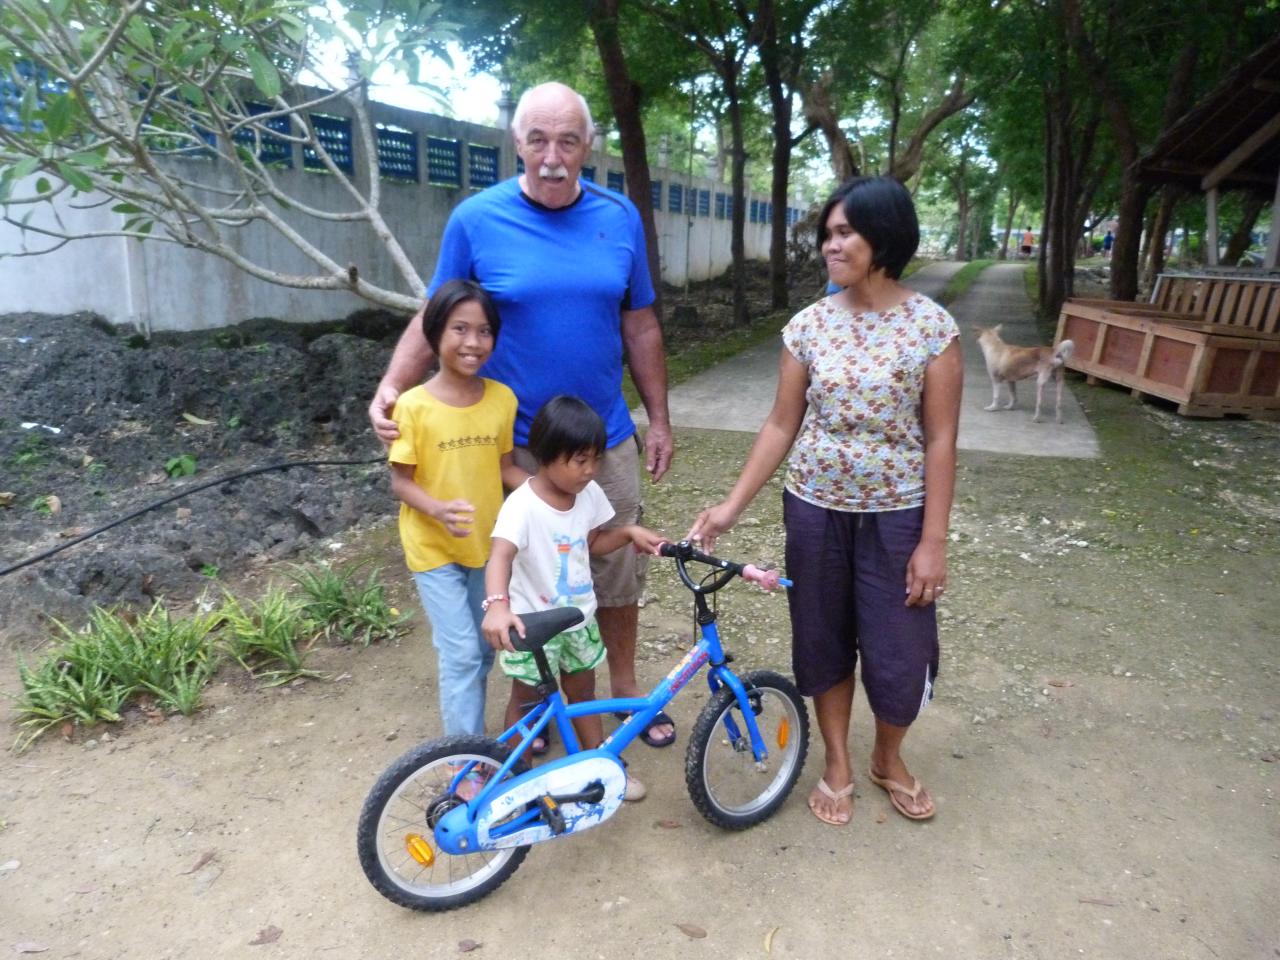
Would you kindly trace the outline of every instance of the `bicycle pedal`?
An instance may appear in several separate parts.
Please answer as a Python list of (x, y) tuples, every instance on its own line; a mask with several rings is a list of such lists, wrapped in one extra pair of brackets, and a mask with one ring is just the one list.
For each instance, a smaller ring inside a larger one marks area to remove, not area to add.
[(554, 835), (558, 836), (564, 833), (566, 829), (566, 822), (560, 806), (554, 798), (549, 795), (542, 795), (537, 801), (540, 810), (544, 819)]

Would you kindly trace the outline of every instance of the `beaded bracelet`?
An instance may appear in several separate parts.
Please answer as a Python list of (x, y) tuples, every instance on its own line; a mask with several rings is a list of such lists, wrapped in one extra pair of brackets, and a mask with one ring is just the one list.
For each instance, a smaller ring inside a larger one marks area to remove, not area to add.
[(508, 596), (504, 594), (495, 594), (487, 597), (482, 601), (481, 607), (483, 612), (486, 612), (493, 603), (501, 601), (502, 602), (509, 602)]

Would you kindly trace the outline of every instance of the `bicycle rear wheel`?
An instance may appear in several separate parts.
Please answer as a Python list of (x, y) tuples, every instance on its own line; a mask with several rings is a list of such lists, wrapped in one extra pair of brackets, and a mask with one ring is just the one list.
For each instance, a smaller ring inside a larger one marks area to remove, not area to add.
[(791, 680), (771, 671), (755, 671), (740, 677), (747, 690), (755, 720), (769, 753), (764, 770), (758, 769), (751, 748), (749, 734), (736, 697), (727, 686), (720, 689), (700, 714), (692, 732), (686, 754), (686, 782), (693, 803), (707, 820), (726, 829), (744, 829), (764, 821), (778, 809), (794, 786), (803, 767), (808, 747), (809, 721), (803, 700)]
[[(449, 791), (450, 783), (465, 764), (475, 763), (468, 782), (476, 789), (496, 773), (509, 755), (509, 749), (496, 741), (481, 736), (453, 736), (425, 742), (404, 755), (382, 774), (365, 801), (357, 827), (357, 845), (361, 866), (373, 886), (388, 899), (402, 906), (423, 911), (449, 910), (476, 901), (500, 886), (515, 870), (528, 852), (528, 846), (481, 851), (459, 857), (444, 852), (436, 845), (433, 828), (443, 814), (466, 801)], [(528, 767), (521, 759), (510, 774), (521, 774)]]

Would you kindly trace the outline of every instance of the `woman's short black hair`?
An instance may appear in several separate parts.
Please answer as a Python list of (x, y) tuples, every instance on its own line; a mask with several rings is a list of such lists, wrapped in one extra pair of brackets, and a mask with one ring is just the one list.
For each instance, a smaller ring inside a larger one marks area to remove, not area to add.
[(483, 287), (471, 280), (456, 279), (445, 282), (429, 299), (422, 324), (425, 337), (432, 350), (438, 354), (440, 341), (449, 316), (460, 304), (471, 301), (479, 303), (485, 315), (495, 342), (498, 336), (501, 324), (500, 316), (492, 299)]
[(872, 269), (881, 268), (890, 279), (898, 280), (919, 245), (919, 223), (911, 196), (904, 186), (894, 178), (861, 176), (849, 179), (840, 186), (822, 208), (817, 224), (817, 245), (820, 256), (827, 237), (827, 220), (837, 205), (841, 206), (849, 225), (873, 248)]
[(603, 420), (586, 402), (575, 396), (559, 395), (546, 402), (534, 417), (529, 431), (528, 448), (539, 464), (544, 465), (588, 451), (603, 455), (606, 448), (607, 434)]

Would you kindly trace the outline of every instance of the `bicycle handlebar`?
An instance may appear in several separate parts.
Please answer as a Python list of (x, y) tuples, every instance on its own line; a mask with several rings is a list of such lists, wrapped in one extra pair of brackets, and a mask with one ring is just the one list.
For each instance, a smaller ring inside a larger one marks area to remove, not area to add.
[[(770, 592), (779, 586), (792, 587), (792, 581), (781, 576), (777, 570), (765, 570), (753, 564), (741, 564), (707, 554), (694, 547), (690, 541), (684, 540), (677, 543), (662, 543), (658, 554), (676, 559), (678, 573), (685, 586), (695, 593), (707, 594), (715, 592), (723, 587), (735, 576), (741, 576), (745, 580), (755, 583)], [(685, 569), (688, 561), (697, 561), (724, 571), (709, 583), (696, 584)]]

